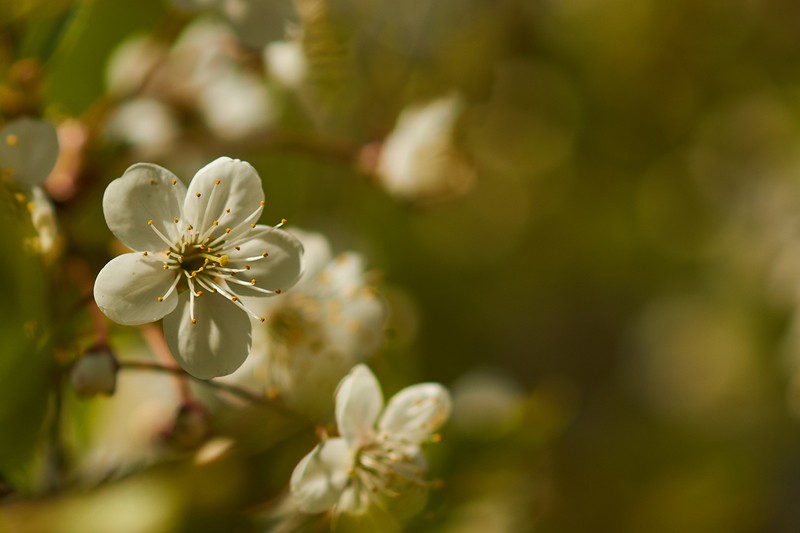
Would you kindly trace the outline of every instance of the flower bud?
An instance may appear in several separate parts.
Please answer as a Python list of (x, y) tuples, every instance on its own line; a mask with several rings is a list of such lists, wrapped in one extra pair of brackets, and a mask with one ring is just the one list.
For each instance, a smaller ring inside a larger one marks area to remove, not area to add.
[(80, 397), (91, 397), (98, 394), (111, 395), (115, 392), (117, 372), (120, 367), (115, 356), (108, 347), (95, 347), (87, 352), (73, 364), (70, 374), (70, 380), (73, 387)]

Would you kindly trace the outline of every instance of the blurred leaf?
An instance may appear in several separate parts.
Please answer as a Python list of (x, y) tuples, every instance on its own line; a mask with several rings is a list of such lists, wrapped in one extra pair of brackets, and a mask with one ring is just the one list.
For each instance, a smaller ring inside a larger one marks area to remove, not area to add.
[(85, 2), (79, 6), (72, 22), (53, 56), (46, 91), (49, 100), (62, 108), (61, 110), (73, 115), (79, 115), (104, 93), (104, 75), (108, 56), (116, 46), (133, 33), (152, 30), (155, 22), (159, 21), (165, 12), (163, 3), (158, 0), (145, 0), (136, 3), (136, 9), (120, 9), (120, 3), (113, 0), (95, 0)]
[(0, 473), (16, 488), (30, 488), (30, 462), (36, 449), (36, 441), (46, 413), (48, 398), (49, 361), (46, 348), (48, 333), (46, 318), (46, 282), (40, 258), (25, 249), (22, 237), (30, 229), (18, 219), (10, 217), (2, 221), (6, 231), (0, 233), (0, 246), (11, 260), (0, 261), (0, 277), (11, 282), (5, 284), (3, 304), (0, 308), (0, 336), (3, 340), (0, 356), (0, 424)]

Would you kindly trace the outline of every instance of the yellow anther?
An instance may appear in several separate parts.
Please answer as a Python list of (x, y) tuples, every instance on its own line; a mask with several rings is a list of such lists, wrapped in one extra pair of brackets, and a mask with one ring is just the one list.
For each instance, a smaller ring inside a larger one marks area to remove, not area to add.
[(193, 230), (193, 226), (192, 225), (188, 225), (187, 227), (187, 231), (191, 231)]
[(15, 193), (14, 196), (17, 202), (21, 203), (25, 203), (27, 200), (26, 196), (24, 194), (20, 193)]
[(264, 316), (260, 316), (259, 319), (261, 323), (262, 321), (262, 323), (266, 321), (266, 318)]
[(18, 138), (16, 135), (12, 134), (8, 134), (5, 140), (7, 145), (13, 147), (17, 145), (18, 143)]
[(236, 296), (232, 296), (231, 299), (231, 301), (236, 302), (238, 299), (238, 297)]
[(255, 229), (256, 225), (257, 224), (253, 223), (251, 225), (251, 229)]
[(251, 269), (250, 265), (245, 265), (245, 270), (249, 270)]
[(32, 213), (35, 207), (33, 202), (29, 202), (26, 204), (26, 208), (28, 212)]
[(202, 290), (198, 290), (196, 294), (197, 297), (198, 295), (198, 297), (203, 295), (203, 291)]
[(164, 263), (163, 265), (163, 269), (165, 270), (169, 269), (169, 268), (168, 264)]
[(238, 251), (242, 250), (241, 249), (241, 247), (239, 246), (235, 246), (235, 250)]
[(436, 433), (436, 434), (431, 435), (431, 441), (435, 443), (437, 443), (441, 442), (442, 438), (441, 434)]
[(255, 285), (256, 283), (256, 279), (251, 279), (250, 281), (251, 285)]
[(282, 292), (280, 288), (275, 288), (277, 289), (274, 289), (275, 294), (281, 294), (281, 292)]
[(166, 249), (165, 254), (168, 258), (171, 254), (172, 253), (171, 250), (167, 250)]
[(196, 195), (197, 198), (200, 198), (201, 197), (201, 193), (199, 192), (197, 192)]
[(262, 257), (267, 257), (269, 255), (268, 252), (264, 251), (266, 252), (262, 252)]
[(144, 251), (143, 254), (143, 256), (147, 256), (149, 255), (147, 251)]
[(218, 261), (220, 265), (220, 266), (224, 267), (228, 264), (229, 260), (229, 256), (227, 255), (224, 255), (220, 256)]
[(287, 219), (283, 218), (281, 220), (281, 224), (286, 224), (288, 222)]
[(147, 225), (153, 225), (154, 223), (155, 222), (151, 219), (149, 219), (147, 223), (149, 224)]
[(179, 221), (180, 220), (176, 217), (173, 217), (173, 221), (176, 225)]
[(229, 227), (225, 229), (225, 233), (228, 234), (231, 232), (231, 227), (230, 229)]
[(177, 183), (177, 181), (178, 180), (175, 179), (171, 180), (171, 184), (174, 185), (178, 184)]
[(263, 201), (260, 201), (260, 206), (263, 206), (261, 207), (265, 206), (265, 201), (261, 200)]
[(159, 296), (156, 298), (158, 302), (163, 302), (164, 298), (161, 296)]
[(197, 323), (197, 321), (194, 317), (193, 319), (192, 317), (191, 322), (193, 325)]
[(219, 224), (219, 222), (220, 221), (217, 220), (213, 221), (213, 225), (216, 226), (220, 225)]
[(215, 185), (219, 185), (221, 182), (219, 179), (215, 181)]
[(226, 208), (225, 212), (228, 214), (232, 211), (231, 210), (230, 208)]

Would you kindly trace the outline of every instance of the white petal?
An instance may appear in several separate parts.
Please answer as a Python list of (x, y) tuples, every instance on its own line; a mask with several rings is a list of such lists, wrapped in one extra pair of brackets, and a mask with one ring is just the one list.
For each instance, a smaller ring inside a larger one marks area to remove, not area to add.
[(251, 324), (248, 315), (242, 310), (217, 293), (206, 292), (201, 296), (194, 298), (194, 316), (197, 322), (192, 325), (189, 291), (180, 294), (178, 305), (175, 311), (165, 317), (163, 325), (166, 341), (174, 357), (181, 367), (190, 374), (201, 379), (209, 379), (229, 374), (239, 368), (245, 360), (249, 352), (251, 344)]
[(348, 471), (353, 462), (353, 454), (345, 441), (340, 438), (332, 438), (317, 446), (298, 463), (293, 472), (290, 483), (292, 497), (301, 511), (307, 513), (318, 513), (326, 511), (336, 504), (348, 478)]
[[(148, 251), (165, 250), (169, 247), (149, 226), (148, 221), (152, 220), (155, 227), (173, 243), (179, 240), (178, 226), (174, 222), (174, 217), (181, 218), (180, 206), (186, 193), (186, 186), (169, 171), (155, 164), (139, 163), (128, 168), (122, 177), (116, 179), (108, 185), (103, 198), (103, 208), (107, 224), (114, 235), (127, 246), (133, 250)], [(182, 227), (186, 221), (179, 220)]]
[(291, 232), (302, 244), (304, 250), (302, 262), (302, 278), (300, 283), (304, 285), (322, 272), (331, 260), (332, 256), (330, 245), (327, 238), (320, 233), (304, 231), (293, 227)]
[(357, 447), (371, 437), (378, 416), (383, 407), (383, 399), (380, 386), (376, 378), (369, 368), (364, 365), (357, 365), (341, 382), (337, 391), (335, 413), (340, 435), (353, 447)]
[(99, 308), (110, 318), (116, 322), (127, 325), (142, 324), (158, 320), (175, 309), (178, 299), (174, 291), (160, 303), (157, 298), (164, 295), (173, 283), (177, 274), (174, 270), (163, 270), (164, 256), (144, 255), (140, 253), (128, 253), (114, 258), (101, 270), (96, 279), (94, 287), (94, 298)]
[[(303, 250), (302, 244), (288, 232), (270, 227), (258, 225), (252, 232), (252, 237), (240, 246), (240, 250), (231, 250), (228, 254), (231, 267), (241, 268), (246, 264), (250, 266), (250, 270), (242, 274), (248, 282), (255, 278), (257, 287), (273, 291), (277, 289), (284, 291), (294, 286), (301, 273), (301, 265)], [(246, 286), (229, 283), (232, 291), (241, 296), (259, 296), (264, 295)], [(244, 258), (261, 256), (262, 252), (267, 252), (268, 256), (254, 261), (244, 262)]]
[[(264, 198), (261, 180), (256, 171), (249, 163), (221, 156), (198, 171), (190, 183), (184, 205), (184, 213), (189, 223), (200, 231), (205, 231), (217, 219), (220, 224), (219, 229), (211, 236), (215, 238), (223, 233), (226, 227), (234, 228), (238, 224), (246, 219), (257, 210)], [(231, 209), (228, 214), (225, 209)]]
[(413, 443), (420, 443), (425, 440), (445, 423), (451, 411), (451, 401), (449, 393), (442, 385), (435, 383), (424, 383), (402, 389), (390, 399), (379, 423), (379, 428), (394, 437)]
[(0, 131), (0, 169), (12, 171), (12, 178), (17, 182), (31, 186), (40, 184), (48, 177), (55, 165), (59, 154), (59, 145), (55, 128), (49, 121), (29, 118), (21, 118), (8, 123)]

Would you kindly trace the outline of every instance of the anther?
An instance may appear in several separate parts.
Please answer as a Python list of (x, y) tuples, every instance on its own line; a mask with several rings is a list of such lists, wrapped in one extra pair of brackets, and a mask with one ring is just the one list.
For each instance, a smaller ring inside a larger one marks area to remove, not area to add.
[(232, 296), (231, 299), (234, 303), (235, 302), (238, 300), (238, 297), (236, 296)]
[(230, 229), (229, 227), (225, 229), (225, 233), (228, 234), (231, 232), (231, 227)]
[(435, 443), (437, 443), (441, 442), (442, 438), (441, 434), (436, 433), (436, 434), (431, 435), (431, 441)]
[(251, 226), (251, 229), (255, 229), (256, 225), (257, 224), (253, 223), (249, 226)]
[(12, 134), (8, 134), (6, 137), (5, 141), (7, 145), (12, 147), (16, 146), (18, 142), (18, 138), (16, 135)]
[(259, 319), (261, 323), (262, 321), (262, 323), (266, 321), (266, 318), (264, 316), (260, 316)]
[(283, 218), (282, 217), (281, 222), (282, 225), (287, 223), (288, 222), (287, 219)]
[(255, 285), (256, 283), (256, 279), (251, 279), (250, 282), (251, 285)]
[(197, 198), (200, 198), (201, 197), (201, 193), (199, 192), (197, 192), (196, 195)]
[(230, 208), (226, 208), (225, 212), (227, 213), (225, 214), (229, 214), (231, 211), (231, 209)]
[(238, 251), (242, 250), (241, 249), (241, 247), (239, 246), (235, 246), (235, 250)]
[(144, 251), (143, 254), (143, 256), (147, 256), (149, 255), (147, 251)]
[(25, 203), (27, 199), (25, 195), (21, 193), (18, 193), (14, 194), (14, 198), (15, 198), (17, 202), (21, 203)]
[(147, 223), (149, 224), (147, 225), (153, 225), (154, 223), (155, 222), (151, 219), (149, 219)]
[(163, 269), (165, 270), (169, 269), (169, 267), (167, 263), (164, 263), (163, 265)]
[(163, 302), (164, 298), (161, 296), (159, 296), (155, 299), (159, 302)]
[(260, 206), (263, 206), (261, 207), (265, 206), (265, 201), (261, 200), (263, 201), (260, 201)]
[(277, 289), (274, 289), (275, 294), (281, 294), (281, 292), (282, 292), (280, 288), (275, 288)]
[(227, 255), (223, 255), (221, 256), (220, 256), (218, 261), (221, 267), (226, 267), (229, 261), (229, 256)]
[(220, 225), (219, 224), (219, 222), (220, 221), (217, 220), (213, 221), (213, 225), (216, 226)]
[(197, 323), (197, 321), (194, 317), (193, 319), (192, 317), (191, 322), (193, 325)]
[(175, 179), (171, 180), (171, 184), (174, 185), (178, 184), (177, 183), (177, 181), (178, 180)]
[(173, 217), (173, 221), (176, 225), (179, 221), (180, 220), (176, 217)]
[(264, 252), (260, 255), (263, 257), (267, 257), (269, 255), (268, 252), (264, 251), (266, 252)]
[(193, 230), (193, 226), (192, 225), (188, 225), (187, 227), (187, 231), (191, 231)]
[(220, 180), (216, 180), (215, 183), (215, 185), (219, 185), (221, 182)]
[(245, 265), (245, 270), (250, 270), (251, 268), (251, 266), (249, 265)]

